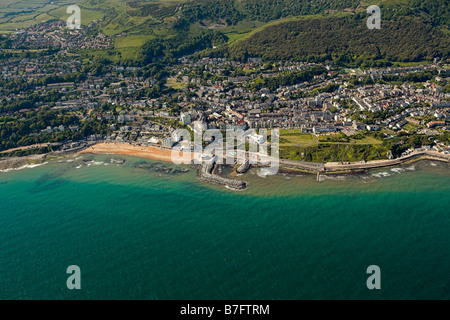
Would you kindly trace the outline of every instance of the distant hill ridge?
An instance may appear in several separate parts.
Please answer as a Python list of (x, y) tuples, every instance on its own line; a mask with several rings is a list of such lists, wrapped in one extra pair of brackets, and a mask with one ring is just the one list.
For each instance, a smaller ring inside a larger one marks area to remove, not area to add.
[[(381, 60), (400, 61), (414, 61), (429, 60), (436, 56), (449, 57), (450, 7), (448, 0), (381, 0), (377, 1), (345, 0), (115, 0), (81, 0), (73, 2), (82, 8), (82, 24), (87, 25), (93, 20), (101, 20), (97, 30), (109, 36), (122, 35), (115, 43), (115, 51), (120, 51), (122, 59), (132, 62), (151, 63), (158, 60), (173, 61), (180, 56), (203, 51), (202, 54), (240, 59), (251, 57), (262, 57), (269, 60), (280, 59), (308, 59), (315, 61), (334, 59), (339, 62), (364, 60), (376, 65)], [(0, 0), (4, 7), (0, 9), (0, 31), (14, 32), (19, 28), (56, 18), (65, 20), (68, 16), (65, 10), (70, 0), (58, 0), (49, 5), (47, 0), (33, 0), (33, 4), (15, 0)], [(371, 4), (379, 4), (382, 14), (382, 30), (367, 30), (365, 22), (368, 16), (366, 9)], [(35, 6), (40, 14), (35, 17), (29, 13)]]
[(416, 61), (431, 60), (435, 57), (449, 57), (450, 37), (419, 18), (406, 18), (396, 21), (383, 21), (381, 30), (369, 30), (366, 25), (366, 19), (355, 17), (344, 17), (342, 18), (317, 19), (292, 21), (270, 26), (241, 41), (237, 41), (224, 51), (224, 55), (237, 59), (243, 59), (256, 56), (271, 60), (278, 59), (306, 59), (311, 56), (330, 56), (334, 54), (362, 57), (373, 60), (382, 59), (393, 61)]

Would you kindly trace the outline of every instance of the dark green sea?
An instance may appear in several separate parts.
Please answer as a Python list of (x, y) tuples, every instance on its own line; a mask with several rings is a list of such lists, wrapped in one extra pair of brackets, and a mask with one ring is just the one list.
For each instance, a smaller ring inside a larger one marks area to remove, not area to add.
[[(291, 176), (259, 177), (255, 169), (241, 178), (249, 182), (249, 188), (241, 193), (197, 181), (194, 169), (184, 172), (173, 165), (135, 158), (104, 155), (78, 155), (52, 160), (43, 166), (0, 172), (0, 299), (330, 299), (450, 299), (450, 165), (428, 161), (402, 167), (381, 169), (363, 175), (326, 177), (318, 184), (313, 176)], [(68, 290), (66, 268), (74, 264), (81, 268), (81, 290)], [(377, 264), (381, 269), (381, 290), (368, 290), (366, 268)], [(111, 164), (110, 157), (126, 159), (124, 164)]]

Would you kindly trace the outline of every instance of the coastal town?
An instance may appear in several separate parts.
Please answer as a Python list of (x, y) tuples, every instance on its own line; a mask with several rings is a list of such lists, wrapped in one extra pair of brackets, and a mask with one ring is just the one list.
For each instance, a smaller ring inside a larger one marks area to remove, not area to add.
[[(109, 50), (113, 44), (113, 39), (84, 31), (63, 29), (62, 21), (32, 27), (9, 36), (9, 43), (13, 49), (28, 48), (38, 50), (39, 54), (30, 54), (24, 58), (17, 58), (7, 50), (0, 50), (5, 58), (0, 60), (1, 84), (0, 93), (1, 155), (17, 155), (17, 151), (42, 150), (42, 144), (54, 151), (64, 151), (76, 149), (88, 143), (110, 142), (170, 149), (178, 144), (193, 148), (192, 144), (181, 141), (174, 133), (177, 129), (187, 129), (193, 134), (210, 129), (226, 130), (281, 129), (280, 156), (286, 160), (345, 163), (378, 160), (391, 160), (406, 156), (417, 150), (428, 150), (443, 154), (449, 154), (450, 110), (450, 95), (449, 88), (450, 62), (437, 57), (427, 64), (358, 69), (345, 68), (328, 63), (286, 62), (265, 62), (259, 58), (250, 58), (246, 61), (230, 61), (224, 58), (195, 58), (186, 56), (159, 72), (141, 66), (119, 65), (105, 58), (83, 58), (81, 49)], [(325, 155), (319, 158), (308, 155), (310, 148), (369, 146), (362, 151), (356, 149), (353, 156)], [(57, 54), (47, 55), (43, 48), (55, 49)], [(370, 145), (375, 145), (377, 152), (370, 151)], [(71, 53), (71, 48), (78, 48), (76, 53)]]
[(65, 21), (55, 19), (50, 21), (35, 25), (28, 28), (23, 28), (15, 32), (10, 38), (12, 49), (22, 49), (27, 50), (31, 48), (36, 50), (39, 49), (54, 49), (61, 50), (59, 54), (64, 54), (68, 50), (77, 48), (84, 49), (112, 49), (112, 39), (101, 33), (94, 35), (90, 34), (90, 30), (94, 29), (98, 21), (92, 22), (86, 29), (67, 30)]
[[(303, 300), (449, 300), (450, 161), (450, 0), (0, 0), (0, 300), (149, 300), (150, 316), (164, 314), (168, 319), (261, 316), (283, 320), (305, 311), (297, 304)], [(278, 307), (286, 299), (288, 307)]]

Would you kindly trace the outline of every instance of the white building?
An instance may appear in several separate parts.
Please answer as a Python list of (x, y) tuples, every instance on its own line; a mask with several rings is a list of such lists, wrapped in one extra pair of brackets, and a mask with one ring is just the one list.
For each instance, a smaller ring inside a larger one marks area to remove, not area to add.
[(157, 144), (158, 144), (160, 140), (156, 137), (151, 137), (153, 138), (150, 138), (148, 142), (150, 143)]
[(190, 124), (191, 122), (191, 117), (189, 113), (181, 113), (180, 118), (182, 124), (185, 125)]

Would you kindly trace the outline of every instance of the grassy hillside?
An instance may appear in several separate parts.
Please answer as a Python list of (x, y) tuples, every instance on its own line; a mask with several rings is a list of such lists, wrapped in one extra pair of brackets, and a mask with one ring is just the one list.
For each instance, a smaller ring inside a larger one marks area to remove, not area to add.
[[(0, 33), (6, 33), (13, 32), (17, 29), (24, 28), (54, 19), (60, 19), (65, 21), (70, 15), (66, 12), (68, 5), (80, 4), (79, 0), (10, 0), (0, 0)], [(100, 20), (105, 16), (100, 10), (92, 9), (82, 8), (82, 24), (87, 25), (94, 20)]]
[(450, 17), (450, 7), (447, 0), (381, 0), (375, 1), (343, 0), (196, 0), (49, 0), (0, 0), (0, 25), (2, 30), (10, 30), (14, 23), (26, 25), (39, 22), (49, 17), (65, 19), (67, 15), (64, 10), (68, 5), (77, 4), (82, 8), (82, 13), (88, 21), (93, 14), (96, 18), (105, 16), (104, 33), (115, 34), (126, 30), (133, 32), (139, 31), (148, 32), (156, 26), (162, 24), (166, 27), (180, 19), (186, 19), (190, 24), (198, 23), (206, 27), (222, 29), (231, 26), (258, 27), (265, 23), (289, 17), (342, 12), (362, 12), (371, 4), (381, 5), (383, 18), (392, 19), (407, 15), (419, 16), (447, 29)]
[[(326, 55), (330, 53), (347, 54), (404, 61), (427, 59), (437, 54), (444, 53), (449, 40), (438, 31), (449, 32), (450, 7), (447, 0), (380, 0), (376, 1), (342, 0), (74, 0), (0, 0), (0, 32), (12, 32), (21, 27), (25, 27), (55, 18), (65, 20), (69, 17), (66, 11), (67, 5), (78, 4), (82, 10), (82, 24), (87, 25), (93, 20), (102, 20), (99, 30), (109, 36), (122, 35), (115, 40), (115, 48), (124, 58), (133, 59), (142, 56), (140, 48), (148, 42), (161, 41), (166, 51), (176, 50), (175, 54), (191, 52), (197, 42), (202, 50), (215, 44), (210, 38), (220, 39), (221, 44), (224, 35), (231, 48), (224, 53), (232, 57), (241, 58), (251, 54), (273, 59), (279, 57), (288, 59), (314, 55)], [(383, 32), (369, 33), (363, 21), (367, 16), (365, 10), (369, 4), (378, 4), (382, 7)], [(337, 19), (344, 16), (357, 16), (362, 21)], [(211, 33), (215, 36), (206, 36), (207, 41), (197, 41), (196, 37)], [(407, 21), (418, 21), (420, 27), (414, 27), (413, 23)], [(189, 49), (182, 48), (184, 38)], [(421, 20), (409, 20), (404, 17), (413, 17)]]

